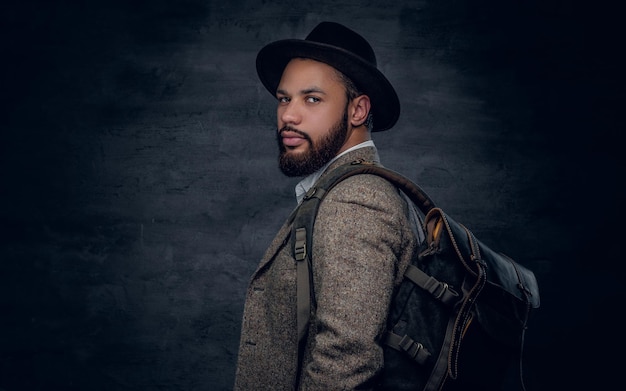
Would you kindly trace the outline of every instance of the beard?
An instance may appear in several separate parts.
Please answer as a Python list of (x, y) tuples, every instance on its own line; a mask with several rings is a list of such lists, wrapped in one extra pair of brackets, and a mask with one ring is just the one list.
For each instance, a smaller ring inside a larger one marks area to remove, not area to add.
[[(277, 138), (279, 149), (279, 167), (283, 174), (289, 177), (301, 177), (309, 175), (317, 171), (334, 158), (345, 143), (348, 131), (348, 124), (347, 110), (344, 110), (343, 117), (330, 129), (328, 133), (317, 142), (313, 142), (309, 135), (299, 130), (286, 126), (281, 129), (277, 133)], [(282, 142), (281, 132), (287, 130), (300, 134), (305, 139), (309, 147), (307, 151), (295, 153), (288, 150)]]

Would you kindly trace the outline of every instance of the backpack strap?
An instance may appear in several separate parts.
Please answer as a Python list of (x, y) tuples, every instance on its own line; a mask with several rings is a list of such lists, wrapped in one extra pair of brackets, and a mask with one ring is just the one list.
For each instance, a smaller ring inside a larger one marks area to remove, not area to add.
[[(301, 345), (307, 333), (312, 306), (315, 307), (315, 296), (313, 292), (311, 267), (313, 230), (316, 216), (321, 202), (327, 193), (337, 184), (348, 177), (359, 174), (371, 174), (383, 177), (402, 190), (415, 205), (425, 214), (430, 210), (435, 207), (434, 203), (426, 193), (408, 178), (375, 162), (357, 160), (351, 163), (338, 167), (322, 177), (305, 195), (295, 214), (292, 232), (292, 250), (297, 266), (297, 318), (298, 340)], [(451, 303), (459, 295), (446, 285), (432, 278), (416, 268), (412, 268), (409, 272), (409, 278), (444, 302)]]
[(293, 256), (296, 261), (297, 273), (297, 318), (298, 340), (301, 344), (306, 334), (310, 317), (311, 306), (311, 302), (315, 297), (313, 293), (311, 266), (313, 226), (319, 205), (326, 192), (323, 188), (312, 188), (306, 195), (298, 209), (294, 220), (292, 232), (292, 238)]

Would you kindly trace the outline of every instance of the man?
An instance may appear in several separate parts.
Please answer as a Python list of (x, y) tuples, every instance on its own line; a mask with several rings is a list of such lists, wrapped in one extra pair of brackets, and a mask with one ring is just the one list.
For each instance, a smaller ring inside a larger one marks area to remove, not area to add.
[[(392, 294), (417, 247), (417, 240), (411, 227), (407, 204), (396, 188), (385, 180), (374, 175), (357, 175), (343, 181), (327, 194), (319, 209), (314, 230), (312, 273), (316, 305), (312, 314), (304, 350), (299, 361), (296, 316), (296, 264), (289, 244), (292, 221), (288, 219), (270, 245), (252, 278), (246, 296), (235, 385), (235, 390), (331, 390), (374, 389), (383, 367), (383, 350), (381, 343)], [(296, 187), (298, 202), (317, 180), (340, 165), (361, 159), (371, 161), (379, 160), (370, 132), (389, 130), (396, 122), (400, 111), (397, 95), (390, 83), (376, 67), (376, 57), (369, 43), (354, 31), (335, 23), (320, 23), (304, 40), (291, 39), (271, 43), (260, 51), (257, 58), (257, 72), (263, 84), (277, 99), (277, 136), (280, 153), (279, 164), (284, 175), (305, 177)]]

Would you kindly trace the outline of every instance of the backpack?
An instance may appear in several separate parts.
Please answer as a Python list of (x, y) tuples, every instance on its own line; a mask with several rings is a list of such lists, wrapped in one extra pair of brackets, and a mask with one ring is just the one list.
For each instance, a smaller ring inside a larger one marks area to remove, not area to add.
[(504, 382), (508, 369), (515, 360), (519, 360), (520, 385), (523, 390), (522, 355), (525, 332), (531, 311), (539, 307), (539, 292), (534, 273), (501, 253), (497, 253), (478, 240), (469, 229), (449, 217), (442, 209), (438, 208), (426, 193), (408, 178), (377, 163), (359, 160), (339, 167), (318, 181), (307, 193), (295, 213), (291, 245), (297, 268), (297, 320), (301, 359), (314, 296), (311, 273), (313, 230), (317, 210), (325, 195), (340, 181), (352, 175), (371, 174), (383, 177), (402, 191), (424, 215), (421, 224), (426, 238), (420, 244), (417, 259), (412, 260), (405, 273), (402, 282), (394, 293), (388, 315), (387, 330), (381, 342), (384, 350), (384, 367), (377, 383), (378, 389), (435, 391), (442, 390), (499, 390)]

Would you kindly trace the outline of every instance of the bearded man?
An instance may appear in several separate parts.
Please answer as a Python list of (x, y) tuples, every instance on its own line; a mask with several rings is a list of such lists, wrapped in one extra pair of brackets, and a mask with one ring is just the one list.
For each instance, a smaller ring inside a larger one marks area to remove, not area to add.
[[(384, 361), (381, 339), (384, 333), (392, 294), (401, 281), (404, 271), (417, 250), (418, 240), (412, 228), (407, 203), (394, 186), (377, 175), (355, 175), (339, 183), (326, 197), (320, 207), (314, 229), (312, 277), (315, 299), (315, 306), (303, 345), (299, 351), (296, 307), (296, 262), (289, 246), (293, 215), (289, 217), (269, 246), (250, 282), (246, 296), (234, 390), (336, 390), (375, 389)], [(304, 177), (296, 187), (297, 202), (322, 177), (341, 165), (357, 160), (380, 161), (370, 133), (389, 130), (399, 118), (400, 106), (396, 92), (388, 80), (377, 68), (374, 50), (362, 36), (340, 24), (323, 21), (304, 39), (287, 39), (268, 44), (258, 53), (256, 65), (260, 80), (277, 100), (277, 133), (280, 170), (289, 177)]]

